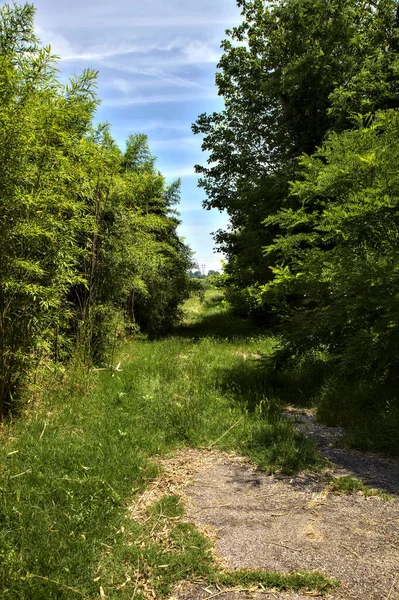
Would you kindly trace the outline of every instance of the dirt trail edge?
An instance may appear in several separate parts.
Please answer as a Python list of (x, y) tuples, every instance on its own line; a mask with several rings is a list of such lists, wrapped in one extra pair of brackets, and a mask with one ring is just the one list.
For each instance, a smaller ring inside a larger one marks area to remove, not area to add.
[[(399, 462), (335, 447), (340, 431), (317, 424), (310, 413), (291, 411), (290, 418), (295, 417), (297, 427), (316, 437), (321, 452), (331, 460), (338, 458), (337, 466), (333, 465), (328, 475), (303, 474), (293, 477), (270, 475), (257, 471), (244, 458), (214, 451), (188, 450), (180, 451), (173, 457), (162, 461), (164, 475), (140, 501), (144, 506), (164, 494), (180, 494), (186, 501), (186, 519), (194, 523), (213, 538), (216, 559), (228, 569), (249, 568), (288, 572), (299, 570), (319, 570), (342, 581), (340, 587), (328, 593), (324, 598), (338, 600), (399, 600)], [(245, 598), (302, 600), (309, 597), (309, 593), (283, 593), (271, 590), (220, 590), (198, 583), (179, 586), (172, 595), (180, 600), (202, 600), (219, 597), (225, 600), (241, 600)], [(376, 496), (367, 497), (360, 493), (349, 495), (337, 495), (328, 490), (328, 477), (345, 475), (360, 478), (367, 484), (390, 492), (394, 496), (390, 502)], [(133, 511), (136, 518), (141, 510), (140, 503)]]

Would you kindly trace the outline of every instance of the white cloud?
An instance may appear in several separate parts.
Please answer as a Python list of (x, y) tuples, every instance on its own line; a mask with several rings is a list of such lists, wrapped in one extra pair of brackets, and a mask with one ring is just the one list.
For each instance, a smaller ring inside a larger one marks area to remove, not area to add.
[(194, 40), (185, 40), (181, 48), (187, 64), (212, 63), (216, 63), (220, 60), (221, 52), (219, 44), (209, 43), (196, 39)]
[[(105, 81), (104, 87), (121, 92), (125, 94), (133, 90), (133, 84), (130, 80), (119, 77), (115, 77)], [(137, 83), (134, 87), (137, 89)]]
[(41, 41), (45, 45), (51, 45), (52, 52), (58, 56), (61, 57), (71, 53), (73, 51), (70, 42), (64, 36), (59, 33), (36, 26), (35, 28), (35, 32), (37, 36)]
[(58, 30), (66, 27), (76, 30), (96, 30), (103, 27), (109, 29), (158, 29), (158, 35), (162, 35), (162, 30), (189, 28), (224, 28), (239, 21), (239, 10), (234, 0), (197, 0), (193, 2), (186, 0), (144, 0), (113, 0), (109, 2), (94, 0), (69, 0), (65, 3), (58, 0), (34, 0), (37, 8), (37, 18), (41, 23), (46, 22), (50, 28)]
[(162, 170), (162, 175), (167, 179), (176, 179), (186, 177), (197, 177), (198, 175), (196, 174), (193, 166), (189, 166), (185, 167), (179, 168), (175, 170)]
[(137, 105), (160, 103), (180, 103), (205, 100), (214, 98), (213, 94), (208, 93), (203, 95), (195, 94), (169, 94), (149, 95), (126, 98), (121, 98), (107, 99), (102, 102), (102, 106), (108, 108), (127, 107)]
[[(207, 89), (205, 86), (195, 81), (193, 81), (188, 78), (181, 77), (169, 72), (164, 69), (142, 66), (137, 67), (129, 65), (124, 65), (117, 62), (108, 60), (101, 63), (107, 68), (127, 74), (136, 75), (148, 78), (147, 81), (154, 79), (175, 86), (190, 88)], [(135, 84), (135, 80), (132, 80), (132, 88)]]
[(218, 62), (221, 53), (218, 42), (208, 41), (183, 37), (174, 38), (166, 42), (148, 43), (136, 40), (136, 43), (109, 43), (92, 45), (88, 44), (83, 48), (74, 47), (64, 36), (41, 28), (37, 28), (38, 35), (43, 42), (50, 42), (57, 54), (65, 61), (89, 61), (102, 62), (108, 59), (121, 58), (131, 55), (146, 57), (153, 61), (154, 53), (158, 54), (156, 61), (176, 66), (180, 65)]
[(90, 46), (86, 49), (81, 51), (71, 51), (62, 55), (62, 59), (66, 61), (84, 61), (91, 60), (100, 62), (108, 58), (120, 57), (137, 54), (138, 55), (148, 55), (156, 51), (160, 51), (167, 48), (154, 44), (147, 45), (143, 44), (134, 44), (124, 43), (120, 44), (108, 43), (107, 44)]
[(112, 26), (115, 27), (155, 28), (159, 28), (204, 27), (218, 26), (227, 27), (237, 24), (240, 20), (231, 18), (221, 19), (214, 19), (202, 16), (195, 17), (187, 15), (188, 16), (174, 17), (164, 17), (161, 19), (155, 19), (151, 17), (133, 18), (125, 19), (116, 17), (112, 21)]
[[(97, 118), (113, 123), (112, 133), (122, 148), (128, 133), (139, 131), (149, 135), (150, 146), (158, 157), (159, 168), (169, 182), (182, 177), (182, 211), (186, 225), (180, 229), (196, 252), (200, 263), (210, 268), (219, 267), (217, 254), (212, 257), (214, 242), (209, 232), (225, 226), (223, 219), (216, 211), (201, 211), (200, 207), (203, 191), (197, 189), (197, 177), (192, 164), (207, 160), (201, 153), (199, 136), (190, 137), (190, 125), (197, 115), (205, 111), (219, 110), (222, 106), (214, 85), (215, 67), (221, 56), (220, 41), (225, 37), (224, 30), (241, 21), (235, 0), (167, 0), (114, 0), (110, 3), (96, 0), (33, 0), (37, 10), (36, 19), (38, 35), (45, 44), (51, 44), (53, 53), (61, 57), (60, 74), (61, 81), (72, 71), (80, 71), (85, 67), (99, 69), (100, 98), (104, 99)], [(193, 207), (198, 199), (198, 208)]]

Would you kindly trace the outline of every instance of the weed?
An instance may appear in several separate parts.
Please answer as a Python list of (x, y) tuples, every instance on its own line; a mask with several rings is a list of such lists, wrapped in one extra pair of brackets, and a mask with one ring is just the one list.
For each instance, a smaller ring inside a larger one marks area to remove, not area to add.
[(392, 497), (388, 494), (377, 489), (371, 488), (363, 484), (363, 482), (355, 478), (347, 477), (341, 477), (337, 478), (332, 478), (331, 482), (330, 482), (328, 487), (331, 492), (338, 494), (352, 494), (357, 492), (361, 492), (365, 496), (377, 496), (386, 501), (392, 500)]

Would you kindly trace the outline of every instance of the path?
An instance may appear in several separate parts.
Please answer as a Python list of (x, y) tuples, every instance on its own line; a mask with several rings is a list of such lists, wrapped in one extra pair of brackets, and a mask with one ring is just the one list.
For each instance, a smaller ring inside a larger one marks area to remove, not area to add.
[(352, 476), (360, 479), (367, 485), (374, 488), (378, 488), (392, 494), (399, 494), (399, 462), (377, 454), (367, 453), (354, 450), (349, 450), (341, 446), (339, 441), (344, 432), (340, 427), (328, 427), (316, 422), (314, 416), (310, 410), (289, 408), (286, 412), (287, 417), (292, 419), (297, 429), (315, 438), (320, 452), (324, 456), (334, 463), (334, 476)]
[[(250, 568), (289, 572), (297, 570), (319, 570), (340, 580), (341, 586), (324, 597), (328, 600), (399, 600), (399, 463), (376, 455), (367, 455), (334, 447), (339, 430), (316, 424), (309, 411), (302, 411), (302, 415), (295, 412), (296, 426), (316, 436), (320, 450), (327, 458), (338, 461), (328, 475), (340, 476), (347, 475), (363, 478), (364, 482), (394, 493), (390, 503), (378, 497), (366, 497), (359, 493), (351, 495), (335, 495), (327, 489), (328, 479), (327, 475), (303, 474), (293, 477), (260, 473), (243, 459), (223, 453), (190, 450), (181, 452), (174, 458), (163, 462), (164, 468), (169, 475), (169, 484), (162, 490), (186, 495), (187, 518), (214, 537), (217, 558), (228, 568)], [(223, 591), (198, 583), (179, 587), (175, 594), (180, 600), (202, 600), (220, 595), (224, 600), (242, 600), (249, 597), (261, 600), (282, 599), (299, 600), (309, 597), (309, 593), (285, 593), (259, 590), (245, 591)], [(179, 481), (179, 490), (173, 487)]]
[[(299, 570), (318, 570), (339, 580), (341, 585), (324, 596), (328, 600), (399, 600), (399, 462), (379, 456), (344, 449), (338, 443), (343, 430), (318, 425), (310, 411), (293, 409), (286, 410), (286, 419), (291, 419), (296, 428), (315, 438), (320, 452), (333, 463), (328, 473), (300, 473), (294, 477), (257, 471), (249, 461), (232, 453), (205, 450), (181, 449), (174, 456), (159, 460), (163, 473), (132, 508), (133, 519), (146, 519), (145, 508), (165, 495), (177, 495), (185, 499), (186, 511), (185, 518), (210, 536), (215, 549), (215, 559), (228, 569), (248, 568), (287, 572)], [(184, 385), (200, 373), (204, 384), (199, 390), (200, 406), (211, 406), (214, 401), (225, 393), (239, 405), (241, 400), (250, 407), (257, 403), (263, 382), (258, 373), (246, 359), (260, 350), (267, 353), (269, 340), (238, 338), (226, 334), (227, 329), (216, 307), (198, 327), (189, 328), (185, 334), (186, 346), (178, 354)], [(175, 600), (209, 600), (220, 597), (224, 600), (243, 600), (248, 597), (260, 600), (297, 600), (312, 597), (310, 593), (285, 593), (257, 588), (250, 590), (221, 590), (198, 581), (180, 585), (172, 592)], [(378, 496), (367, 497), (362, 494), (338, 495), (329, 490), (329, 481), (334, 477), (350, 476), (360, 479), (367, 485), (392, 494), (393, 498), (388, 502)], [(207, 339), (206, 325), (210, 325), (210, 334), (215, 335), (215, 322), (219, 326), (220, 336)], [(183, 391), (179, 388), (177, 397), (182, 408)], [(219, 432), (211, 434), (210, 439), (219, 439)], [(248, 412), (249, 426), (255, 416)], [(225, 412), (216, 412), (219, 420)], [(193, 397), (191, 387), (186, 396)], [(233, 325), (228, 331), (235, 332)]]

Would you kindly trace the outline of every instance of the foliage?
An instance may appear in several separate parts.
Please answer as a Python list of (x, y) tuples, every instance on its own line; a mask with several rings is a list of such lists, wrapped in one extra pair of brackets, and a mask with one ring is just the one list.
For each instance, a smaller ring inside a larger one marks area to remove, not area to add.
[[(375, 386), (394, 388), (397, 384), (399, 359), (398, 348), (399, 338), (397, 300), (399, 292), (398, 265), (399, 232), (398, 209), (398, 174), (396, 166), (398, 159), (399, 114), (395, 109), (379, 113), (365, 126), (360, 122), (357, 130), (332, 135), (320, 151), (315, 156), (302, 158), (304, 177), (292, 185), (292, 194), (301, 202), (301, 208), (295, 211), (287, 208), (268, 220), (277, 221), (283, 234), (275, 243), (288, 262), (285, 267), (275, 269), (275, 280), (263, 288), (265, 302), (271, 303), (279, 313), (285, 315), (284, 332), (292, 353), (302, 355), (311, 349), (327, 351), (334, 364), (335, 374), (343, 380), (364, 380)], [(303, 298), (301, 304), (293, 311), (286, 299), (293, 295)], [(393, 412), (399, 408), (395, 394), (386, 410)]]
[(199, 270), (195, 270), (197, 271), (190, 271), (189, 274), (190, 278), (195, 279), (205, 279), (206, 276)]
[(166, 186), (164, 178), (155, 168), (155, 159), (150, 153), (146, 136), (139, 134), (129, 136), (125, 153), (121, 152), (112, 139), (106, 125), (93, 130), (92, 123), (98, 101), (96, 95), (96, 72), (86, 71), (63, 86), (57, 79), (57, 60), (48, 48), (42, 48), (34, 33), (34, 8), (30, 5), (4, 5), (0, 9), (0, 252), (2, 259), (0, 266), (0, 419), (12, 408), (29, 375), (42, 360), (63, 360), (73, 351), (86, 361), (102, 362), (106, 359), (112, 340), (128, 326), (134, 330), (139, 326), (153, 335), (163, 333), (179, 319), (179, 305), (188, 295), (186, 271), (192, 266), (190, 251), (177, 237), (178, 218), (174, 206), (179, 200), (180, 182)]
[(84, 155), (81, 140), (96, 106), (94, 90), (95, 74), (88, 71), (63, 88), (55, 78), (55, 60), (48, 48), (40, 48), (33, 32), (33, 8), (28, 5), (12, 8), (6, 5), (0, 9), (0, 42), (2, 46), (0, 61), (0, 183), (0, 283), (0, 418), (8, 409), (26, 371), (51, 350), (58, 355), (59, 333), (68, 311), (65, 301), (67, 290), (80, 279), (74, 264), (79, 260), (80, 250), (77, 240), (79, 233), (87, 227), (85, 206), (78, 194), (82, 173), (81, 162)]
[(218, 66), (216, 81), (225, 106), (221, 112), (201, 115), (193, 126), (193, 132), (204, 134), (203, 149), (209, 153), (208, 166), (196, 166), (202, 176), (200, 183), (208, 195), (204, 207), (226, 210), (230, 217), (231, 228), (217, 233), (216, 240), (228, 258), (226, 266), (228, 298), (239, 313), (257, 315), (272, 322), (268, 308), (262, 302), (258, 289), (274, 278), (270, 268), (282, 263), (279, 252), (263, 254), (262, 248), (271, 246), (279, 231), (278, 224), (270, 221), (265, 227), (264, 220), (278, 211), (287, 202), (296, 210), (295, 198), (289, 195), (289, 181), (298, 178), (300, 171), (296, 158), (303, 153), (312, 154), (321, 143), (329, 130), (341, 131), (349, 126), (352, 111), (365, 113), (398, 106), (397, 67), (396, 0), (382, 0), (378, 3), (349, 0), (276, 0), (272, 2), (238, 0), (243, 18), (242, 24), (227, 32), (229, 38), (221, 44), (225, 52)]
[(216, 239), (226, 254), (226, 298), (238, 314), (255, 316), (282, 336), (282, 347), (267, 367), (279, 389), (303, 403), (315, 403), (319, 416), (331, 423), (349, 425), (351, 442), (364, 447), (398, 453), (398, 445), (392, 432), (399, 424), (397, 387), (398, 359), (397, 201), (398, 77), (398, 41), (399, 7), (398, 1), (360, 2), (353, 0), (277, 0), (270, 2), (239, 0), (244, 22), (228, 33), (216, 80), (226, 106), (222, 112), (200, 116), (192, 130), (204, 134), (203, 149), (209, 152), (208, 165), (196, 168), (203, 175), (200, 184), (207, 192), (206, 208), (226, 209), (230, 217), (230, 229), (218, 232)]

